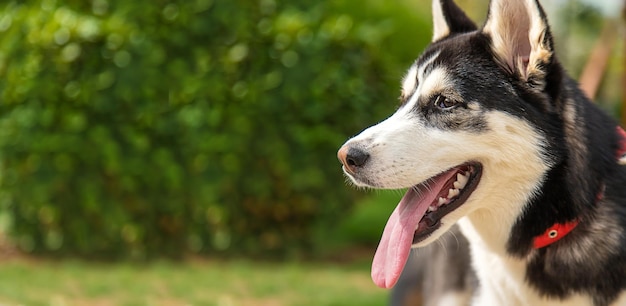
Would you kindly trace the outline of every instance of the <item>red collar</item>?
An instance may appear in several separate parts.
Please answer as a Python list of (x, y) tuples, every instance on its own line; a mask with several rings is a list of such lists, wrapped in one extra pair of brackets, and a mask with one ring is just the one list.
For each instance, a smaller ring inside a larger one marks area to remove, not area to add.
[[(574, 229), (579, 224), (580, 218), (572, 221), (564, 223), (556, 223), (551, 226), (543, 233), (533, 238), (533, 249), (539, 249), (545, 247), (561, 239)], [(618, 135), (621, 137), (619, 142), (620, 146), (616, 154), (619, 164), (626, 165), (626, 133), (619, 125), (617, 128)], [(604, 184), (596, 198), (596, 204), (604, 197)]]

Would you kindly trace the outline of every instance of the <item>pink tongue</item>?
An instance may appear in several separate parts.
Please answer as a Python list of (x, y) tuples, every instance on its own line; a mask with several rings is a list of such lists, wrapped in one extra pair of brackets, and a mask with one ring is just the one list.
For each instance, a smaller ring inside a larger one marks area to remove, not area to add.
[(451, 176), (455, 175), (455, 171), (449, 171), (435, 178), (433, 183), (427, 188), (421, 185), (418, 192), (414, 187), (408, 190), (388, 220), (373, 260), (371, 274), (372, 278), (376, 285), (382, 288), (390, 288), (394, 286), (400, 276), (409, 255), (415, 231), (419, 222), (424, 215), (431, 203), (437, 199), (439, 192)]

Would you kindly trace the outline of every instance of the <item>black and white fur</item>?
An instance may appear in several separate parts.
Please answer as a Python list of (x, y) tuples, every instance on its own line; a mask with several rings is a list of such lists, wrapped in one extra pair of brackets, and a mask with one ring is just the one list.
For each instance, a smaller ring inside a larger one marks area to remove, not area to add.
[[(537, 0), (492, 0), (486, 22), (480, 29), (450, 0), (433, 0), (434, 33), (432, 42), (409, 69), (402, 83), (401, 105), (390, 118), (365, 130), (345, 143), (340, 152), (346, 174), (358, 186), (389, 189), (408, 188), (424, 182), (446, 170), (469, 161), (479, 162), (482, 166), (482, 175), (476, 188), (462, 205), (441, 218), (441, 226), (426, 238), (413, 245), (418, 248), (430, 244), (457, 224), (468, 241), (473, 265), (479, 284), (471, 299), (472, 305), (626, 305), (626, 167), (619, 164), (614, 156), (620, 144), (615, 122), (590, 102), (564, 70), (555, 57), (553, 40), (545, 14)], [(581, 222), (571, 233), (556, 243), (541, 249), (532, 249), (532, 239), (553, 224), (576, 220)]]

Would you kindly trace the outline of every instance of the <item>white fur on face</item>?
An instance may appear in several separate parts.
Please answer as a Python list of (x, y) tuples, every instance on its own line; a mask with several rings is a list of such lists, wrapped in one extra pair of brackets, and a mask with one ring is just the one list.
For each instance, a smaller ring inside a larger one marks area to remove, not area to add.
[[(419, 146), (417, 141), (423, 137), (429, 137), (427, 133), (440, 133), (435, 129), (427, 128), (416, 110), (416, 104), (420, 102), (421, 98), (428, 99), (435, 93), (442, 91), (449, 86), (449, 77), (444, 68), (434, 68), (427, 76), (424, 67), (434, 61), (437, 55), (436, 53), (420, 67), (413, 67), (409, 70), (403, 91), (410, 91), (410, 86), (418, 85), (413, 94), (408, 96), (408, 101), (390, 117), (384, 121), (367, 129), (347, 142), (346, 145), (351, 145), (367, 152), (370, 156), (367, 166), (360, 170), (360, 175), (365, 176), (370, 185), (357, 180), (353, 180), (356, 185), (383, 188), (405, 188), (410, 187), (446, 170), (434, 164), (430, 169), (425, 169), (417, 178), (411, 169), (418, 169), (416, 164), (420, 160), (411, 158), (419, 155), (420, 151), (429, 154), (444, 156), (447, 154), (437, 154), (440, 148), (434, 147), (430, 148)], [(424, 82), (412, 82), (413, 79), (422, 79)], [(465, 161), (459, 159), (459, 164)]]
[[(480, 183), (477, 188), (463, 205), (443, 218), (441, 228), (416, 246), (425, 245), (435, 240), (458, 220), (465, 216), (472, 214), (474, 219), (485, 226), (474, 229), (484, 235), (498, 235), (492, 239), (493, 247), (504, 248), (511, 227), (520, 213), (523, 206), (534, 193), (542, 181), (544, 174), (551, 165), (545, 160), (542, 135), (522, 119), (497, 111), (484, 112), (482, 119), (487, 122), (487, 130), (482, 132), (457, 130), (444, 130), (428, 124), (415, 106), (420, 100), (452, 87), (451, 78), (444, 68), (436, 67), (426, 75), (406, 104), (390, 117), (384, 121), (367, 129), (347, 142), (347, 145), (358, 147), (370, 155), (368, 162), (359, 172), (358, 176), (367, 178), (366, 183), (355, 178), (355, 185), (390, 189), (407, 188), (423, 182), (436, 175), (457, 166), (472, 161), (479, 162), (484, 166)], [(419, 74), (423, 69), (413, 69)], [(466, 120), (473, 120), (469, 114)]]
[(445, 69), (441, 68), (435, 68), (430, 72), (428, 76), (422, 84), (420, 84), (419, 91), (419, 96), (425, 99), (427, 99), (433, 96), (438, 93), (442, 92), (449, 87), (450, 83), (450, 78)]
[(403, 79), (402, 84), (401, 99), (405, 100), (409, 99), (413, 94), (417, 92), (419, 88), (418, 87), (420, 84), (420, 80), (425, 81), (425, 71), (426, 67), (432, 63), (439, 56), (439, 52), (437, 52), (423, 62), (419, 67), (415, 63), (411, 66)]
[(506, 254), (504, 249), (512, 226), (520, 215), (524, 206), (536, 192), (543, 180), (545, 173), (551, 165), (545, 160), (542, 136), (523, 120), (498, 111), (490, 111), (485, 116), (488, 126), (488, 131), (479, 133), (471, 133), (455, 131), (429, 135), (424, 141), (430, 142), (433, 137), (436, 142), (433, 146), (440, 148), (433, 154), (447, 156), (443, 158), (430, 158), (426, 155), (420, 164), (437, 164), (444, 171), (460, 164), (470, 161), (479, 161), (483, 166), (483, 172), (479, 184), (466, 202), (457, 209), (442, 218), (442, 226), (432, 235), (415, 246), (423, 246), (432, 242), (459, 220), (466, 216), (474, 231), (482, 237), (480, 243), (495, 252)]
[(402, 99), (406, 99), (412, 95), (416, 89), (417, 85), (417, 67), (414, 65), (410, 67), (410, 68), (404, 77), (402, 81), (402, 86), (401, 95)]

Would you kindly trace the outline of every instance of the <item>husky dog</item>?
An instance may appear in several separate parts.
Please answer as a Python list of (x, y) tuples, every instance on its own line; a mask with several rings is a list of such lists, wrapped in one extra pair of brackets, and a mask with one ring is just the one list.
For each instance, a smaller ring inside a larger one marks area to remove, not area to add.
[[(491, 0), (486, 23), (479, 29), (452, 0), (433, 0), (434, 33), (432, 42), (409, 69), (402, 83), (401, 105), (391, 117), (365, 130), (345, 143), (338, 152), (345, 173), (356, 186), (390, 189), (409, 188), (388, 220), (372, 264), (372, 277), (377, 286), (390, 288), (397, 282), (412, 247), (423, 247), (433, 242), (457, 224), (468, 241), (478, 285), (470, 300), (473, 305), (626, 305), (626, 168), (620, 158), (624, 152), (623, 132), (611, 118), (591, 103), (564, 70), (555, 56), (553, 40), (544, 11), (537, 0)], [(445, 302), (456, 303), (454, 292), (448, 292)]]

